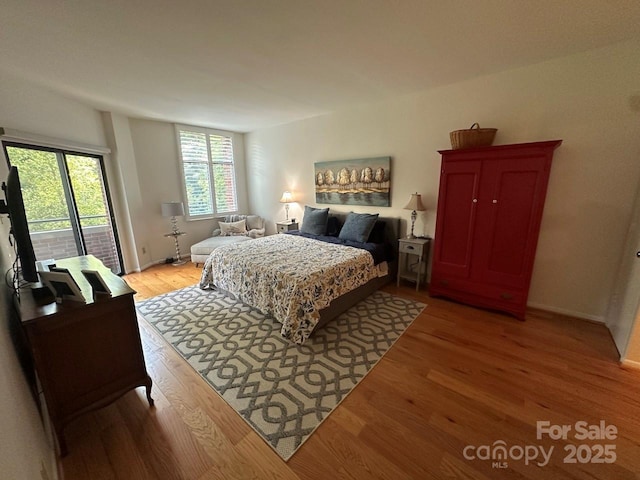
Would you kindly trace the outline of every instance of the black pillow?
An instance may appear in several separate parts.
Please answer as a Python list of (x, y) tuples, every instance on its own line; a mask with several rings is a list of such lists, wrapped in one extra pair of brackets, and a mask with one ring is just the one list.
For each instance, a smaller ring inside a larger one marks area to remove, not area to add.
[(382, 220), (377, 220), (375, 223), (367, 241), (371, 243), (381, 244), (385, 243), (385, 234), (386, 222)]
[(351, 212), (349, 213), (339, 234), (339, 238), (345, 240), (349, 240), (363, 243), (367, 241), (375, 223), (378, 217), (378, 214), (359, 214)]
[(342, 226), (342, 224), (338, 217), (330, 216), (328, 219), (327, 226), (326, 235), (334, 237), (338, 237), (340, 231)]
[(316, 235), (324, 235), (326, 231), (327, 227), (328, 216), (329, 208), (319, 209), (307, 206), (305, 206), (305, 210), (302, 225), (300, 229), (301, 232)]

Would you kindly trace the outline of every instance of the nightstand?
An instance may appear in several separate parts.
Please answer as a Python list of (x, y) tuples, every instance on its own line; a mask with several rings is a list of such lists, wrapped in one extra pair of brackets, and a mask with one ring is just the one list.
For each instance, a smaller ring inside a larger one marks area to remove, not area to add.
[(283, 222), (276, 222), (277, 230), (278, 233), (283, 233), (294, 230), (298, 230), (299, 226), (298, 222), (285, 221)]
[[(407, 238), (398, 239), (399, 260), (398, 265), (397, 287), (400, 285), (400, 279), (406, 279), (416, 283), (416, 291), (419, 290), (421, 278), (426, 284), (427, 265), (431, 238), (417, 238), (413, 239)], [(415, 261), (409, 264), (410, 257), (414, 257)]]

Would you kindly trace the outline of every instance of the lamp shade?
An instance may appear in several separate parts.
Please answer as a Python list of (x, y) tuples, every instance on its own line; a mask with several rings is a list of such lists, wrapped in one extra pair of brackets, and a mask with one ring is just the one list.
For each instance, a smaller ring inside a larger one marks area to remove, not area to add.
[(280, 200), (281, 203), (291, 203), (293, 200), (293, 196), (291, 192), (287, 191), (284, 191)]
[(417, 193), (413, 193), (415, 194), (411, 194), (410, 200), (404, 208), (405, 209), (410, 210), (421, 211), (425, 211), (426, 209), (422, 203), (421, 200), (421, 195)]
[(185, 213), (184, 206), (182, 202), (165, 202), (161, 204), (162, 214), (164, 217), (183, 216)]

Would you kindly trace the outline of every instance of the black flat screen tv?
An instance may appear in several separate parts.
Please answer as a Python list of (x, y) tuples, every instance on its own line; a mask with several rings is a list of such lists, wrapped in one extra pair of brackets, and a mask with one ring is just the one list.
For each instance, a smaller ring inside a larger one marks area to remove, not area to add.
[(20, 262), (22, 277), (26, 282), (38, 282), (39, 279), (36, 267), (36, 259), (30, 235), (22, 194), (21, 186), (17, 167), (12, 166), (7, 177), (6, 186), (4, 186), (7, 208), (11, 224), (11, 230)]

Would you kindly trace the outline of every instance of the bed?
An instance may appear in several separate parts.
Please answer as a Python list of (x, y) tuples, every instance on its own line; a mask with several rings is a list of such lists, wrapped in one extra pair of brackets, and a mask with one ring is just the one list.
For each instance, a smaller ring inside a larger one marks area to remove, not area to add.
[(211, 254), (204, 265), (200, 285), (204, 289), (215, 289), (240, 300), (282, 323), (281, 333), (284, 337), (297, 344), (303, 344), (313, 332), (350, 307), (393, 279), (396, 273), (397, 243), (400, 221), (396, 218), (379, 218), (382, 236), (378, 241), (365, 245), (297, 232), (269, 236), (252, 241), (220, 247)]

